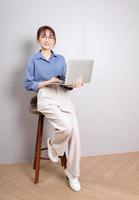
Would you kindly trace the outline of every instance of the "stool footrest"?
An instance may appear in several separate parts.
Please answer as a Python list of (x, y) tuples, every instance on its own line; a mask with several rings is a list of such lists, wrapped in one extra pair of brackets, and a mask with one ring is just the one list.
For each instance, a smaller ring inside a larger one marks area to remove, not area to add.
[(50, 160), (50, 158), (49, 157), (45, 158), (46, 157), (40, 157), (40, 159), (45, 160)]
[(48, 147), (44, 147), (46, 148), (41, 148), (41, 151), (46, 150), (48, 150)]
[[(45, 160), (50, 160), (50, 158), (48, 157), (40, 157), (40, 159)], [(41, 151), (48, 150), (48, 147), (43, 147), (45, 148), (41, 148)]]

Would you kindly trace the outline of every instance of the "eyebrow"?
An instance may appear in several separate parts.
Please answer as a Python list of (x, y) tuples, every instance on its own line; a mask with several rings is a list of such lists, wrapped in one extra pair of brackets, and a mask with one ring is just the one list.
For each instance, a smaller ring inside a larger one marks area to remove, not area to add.
[[(40, 36), (48, 36), (44, 33), (41, 33)], [(54, 36), (51, 32), (49, 36), (51, 37), (52, 35), (54, 38)]]

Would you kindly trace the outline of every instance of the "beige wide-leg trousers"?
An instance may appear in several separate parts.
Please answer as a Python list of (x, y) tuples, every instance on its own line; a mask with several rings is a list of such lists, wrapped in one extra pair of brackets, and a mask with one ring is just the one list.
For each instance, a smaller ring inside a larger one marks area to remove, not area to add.
[(44, 114), (44, 115), (50, 122), (54, 128), (55, 132), (51, 139), (51, 143), (54, 149), (59, 156), (61, 156), (65, 153), (66, 153), (67, 161), (67, 168), (70, 173), (74, 176), (80, 176), (80, 161), (81, 151), (80, 136), (77, 119), (73, 104), (72, 103), (70, 95), (68, 90), (60, 86), (56, 85), (50, 85), (52, 86), (45, 87), (40, 89), (37, 95), (37, 103), (38, 111), (39, 111)]

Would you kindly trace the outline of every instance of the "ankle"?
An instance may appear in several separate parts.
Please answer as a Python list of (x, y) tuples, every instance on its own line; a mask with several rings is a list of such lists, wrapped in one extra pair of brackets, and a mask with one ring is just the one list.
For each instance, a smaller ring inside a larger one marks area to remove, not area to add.
[(65, 171), (69, 172), (67, 173), (70, 174), (73, 178), (77, 178), (78, 180), (78, 177), (73, 175), (66, 167)]

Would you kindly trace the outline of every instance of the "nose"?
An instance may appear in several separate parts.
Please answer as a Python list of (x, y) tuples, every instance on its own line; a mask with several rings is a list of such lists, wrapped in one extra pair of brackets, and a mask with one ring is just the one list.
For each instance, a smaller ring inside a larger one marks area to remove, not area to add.
[(47, 37), (45, 37), (46, 41), (48, 41), (50, 39)]

